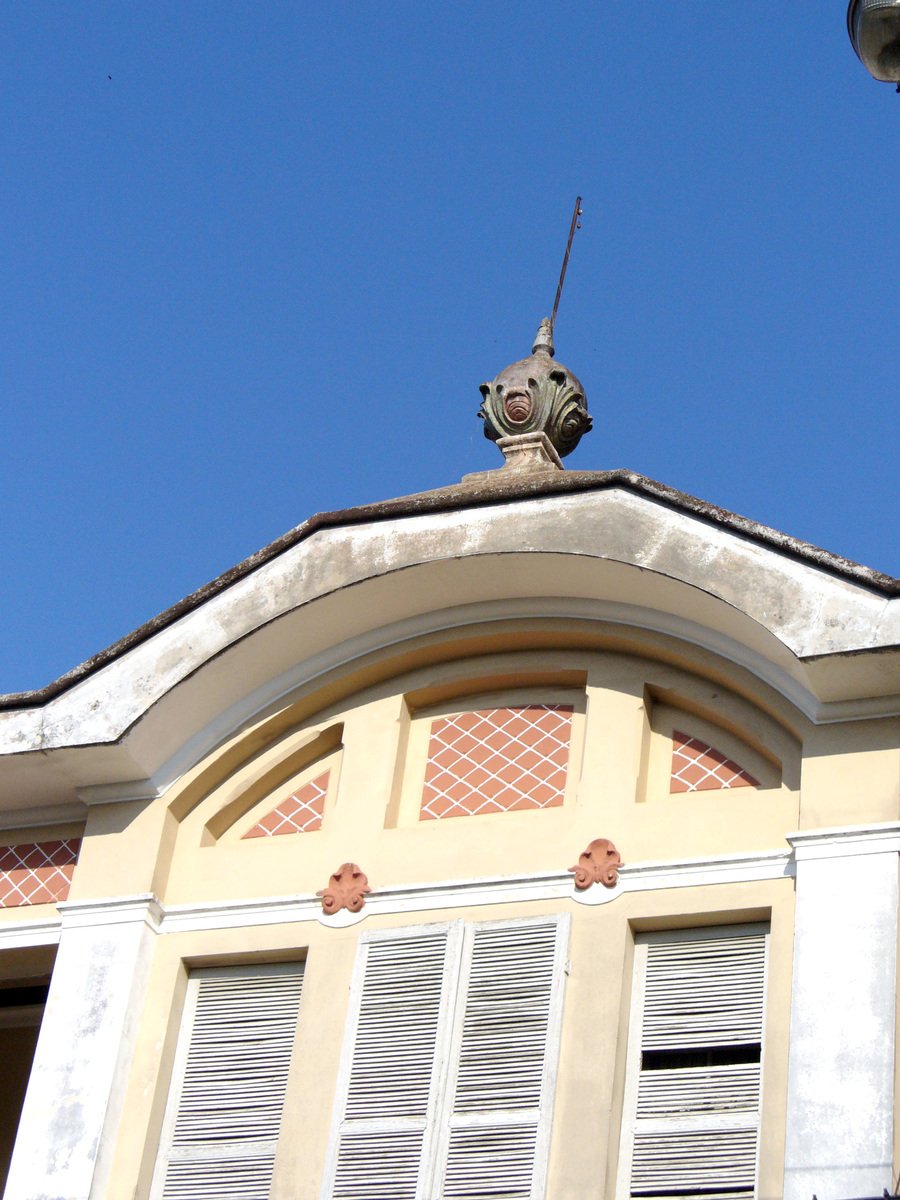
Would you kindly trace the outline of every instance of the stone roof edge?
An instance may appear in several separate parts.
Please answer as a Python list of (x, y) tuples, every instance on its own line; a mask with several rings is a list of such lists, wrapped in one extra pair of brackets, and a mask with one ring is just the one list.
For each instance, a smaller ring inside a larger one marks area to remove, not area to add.
[(485, 472), (454, 485), (348, 509), (318, 513), (193, 592), (109, 646), (40, 689), (0, 695), (0, 710), (41, 706), (203, 604), (233, 584), (323, 528), (506, 503), (512, 501), (622, 487), (727, 529), (888, 597), (900, 595), (900, 579), (869, 568), (628, 470), (544, 472), (500, 478), (502, 467), (495, 472)]

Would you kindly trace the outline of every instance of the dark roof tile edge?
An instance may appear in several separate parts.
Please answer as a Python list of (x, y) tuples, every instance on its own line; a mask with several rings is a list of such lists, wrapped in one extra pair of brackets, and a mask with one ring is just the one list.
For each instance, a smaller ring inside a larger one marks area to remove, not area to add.
[(319, 513), (286, 533), (87, 660), (40, 689), (0, 695), (0, 710), (39, 707), (106, 665), (319, 530), (330, 527), (359, 524), (386, 519), (500, 504), (517, 499), (530, 499), (622, 487), (720, 526), (888, 597), (900, 594), (900, 580), (851, 561), (626, 469), (583, 472), (538, 472), (525, 476), (499, 478), (502, 468), (492, 480), (487, 472), (459, 484), (348, 509)]

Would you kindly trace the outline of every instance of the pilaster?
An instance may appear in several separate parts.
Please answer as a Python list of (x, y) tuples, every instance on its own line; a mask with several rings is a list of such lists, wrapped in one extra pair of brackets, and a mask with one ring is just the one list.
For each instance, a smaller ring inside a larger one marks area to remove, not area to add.
[(4, 1200), (99, 1200), (104, 1195), (112, 1148), (122, 1113), (126, 1081), (142, 1009), (159, 911), (154, 896), (147, 894), (105, 901), (59, 903), (62, 922), (57, 956), (10, 1169)]
[(879, 1195), (892, 1186), (892, 1144), (900, 823), (806, 832), (790, 836), (796, 859), (796, 900), (784, 1192), (784, 1200), (841, 1200), (851, 1197)]

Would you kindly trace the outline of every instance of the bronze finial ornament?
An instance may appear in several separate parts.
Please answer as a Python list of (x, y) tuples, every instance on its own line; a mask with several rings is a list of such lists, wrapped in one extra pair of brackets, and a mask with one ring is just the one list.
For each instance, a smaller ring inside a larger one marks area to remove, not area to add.
[(484, 421), (485, 436), (495, 442), (502, 438), (524, 434), (545, 433), (561, 459), (573, 451), (584, 433), (591, 429), (592, 425), (583, 388), (577, 377), (563, 365), (554, 361), (554, 348), (550, 320), (546, 317), (541, 323), (535, 337), (531, 356), (506, 367), (494, 380), (480, 385), (483, 399), (479, 415)]
[[(531, 356), (509, 366), (492, 381), (481, 385), (483, 399), (479, 414), (484, 421), (484, 435), (495, 442), (524, 435), (545, 434), (559, 459), (572, 452), (583, 434), (591, 429), (592, 425), (583, 388), (577, 378), (561, 364), (554, 362), (553, 333), (573, 239), (583, 214), (580, 195), (575, 203), (563, 262), (551, 316), (542, 320), (535, 337)], [(507, 455), (507, 448), (501, 443), (501, 448)]]

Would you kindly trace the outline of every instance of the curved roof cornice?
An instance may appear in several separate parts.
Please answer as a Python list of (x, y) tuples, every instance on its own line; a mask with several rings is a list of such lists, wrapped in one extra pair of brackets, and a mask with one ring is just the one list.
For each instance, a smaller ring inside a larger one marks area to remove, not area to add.
[(458, 486), (314, 517), (43, 690), (0, 701), (0, 807), (11, 810), (157, 794), (224, 738), (301, 693), (313, 696), (323, 680), (351, 679), (371, 655), (386, 663), (419, 642), (496, 631), (503, 623), (538, 621), (546, 632), (579, 622), (624, 645), (687, 647), (720, 678), (734, 678), (816, 723), (886, 716), (900, 711), (900, 610), (897, 582), (627, 472), (570, 473), (535, 471), (476, 475)]
[(104, 649), (42, 688), (0, 695), (0, 710), (23, 709), (44, 705), (222, 593), (320, 530), (492, 506), (549, 497), (621, 489), (689, 515), (890, 600), (900, 595), (900, 579), (869, 568), (628, 470), (507, 473), (500, 469), (469, 477), (458, 484), (343, 510), (318, 513)]

